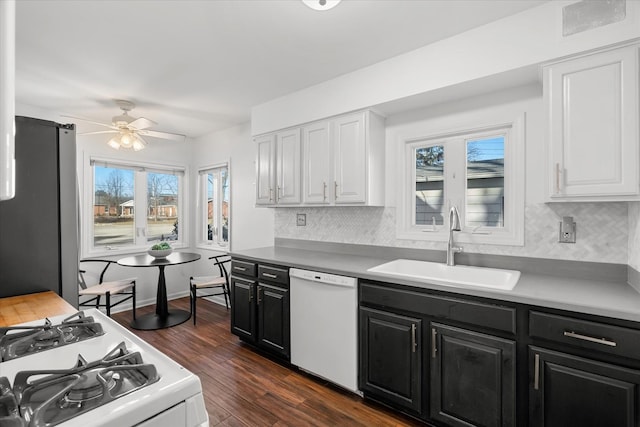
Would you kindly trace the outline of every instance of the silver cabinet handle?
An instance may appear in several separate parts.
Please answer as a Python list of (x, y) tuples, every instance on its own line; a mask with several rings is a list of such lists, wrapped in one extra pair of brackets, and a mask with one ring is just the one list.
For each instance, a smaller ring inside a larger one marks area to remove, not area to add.
[(246, 268), (237, 266), (232, 267), (235, 269), (233, 270), (246, 271)]
[(250, 286), (249, 298), (249, 302), (250, 304), (253, 300), (253, 286)]
[(327, 186), (326, 182), (323, 182), (323, 201), (326, 201), (327, 199)]
[(556, 163), (555, 173), (556, 183), (556, 194), (560, 194), (561, 191), (560, 186), (560, 175), (561, 173), (560, 168), (560, 164), (558, 163)]
[(564, 336), (577, 339), (586, 341), (614, 347), (618, 346), (616, 342), (608, 340), (604, 338), (598, 338), (580, 334), (576, 333), (572, 331), (564, 331)]
[(539, 376), (540, 372), (539, 365), (540, 361), (539, 358), (539, 354), (535, 354), (534, 359), (534, 390), (538, 390), (539, 388)]
[(338, 185), (337, 181), (334, 181), (334, 199), (337, 199), (338, 197)]
[(278, 184), (276, 194), (276, 203), (279, 203), (281, 188)]
[(260, 305), (261, 300), (260, 295), (260, 294), (262, 287), (258, 286), (257, 289), (257, 305)]
[(412, 343), (412, 352), (415, 353), (416, 351), (417, 346), (416, 335), (416, 325), (414, 324), (411, 325)]
[(437, 332), (435, 328), (432, 328), (431, 332), (432, 346), (432, 358), (436, 359), (437, 348), (436, 344)]
[(267, 273), (262, 273), (263, 276), (266, 277), (274, 279), (277, 279), (278, 276), (273, 274)]
[(273, 190), (270, 186), (269, 191), (269, 202), (272, 202), (273, 200)]

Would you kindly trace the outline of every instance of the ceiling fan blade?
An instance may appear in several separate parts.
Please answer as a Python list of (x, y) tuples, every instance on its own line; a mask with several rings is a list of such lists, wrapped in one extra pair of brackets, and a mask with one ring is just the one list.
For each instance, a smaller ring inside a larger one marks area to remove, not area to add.
[(166, 132), (162, 132), (149, 130), (141, 130), (137, 132), (138, 134), (155, 138), (166, 139), (178, 142), (184, 142), (185, 138), (185, 135), (175, 134)]
[(105, 131), (100, 131), (88, 132), (77, 134), (80, 136), (88, 135), (101, 134), (106, 134), (119, 133), (119, 131), (117, 130), (107, 130)]
[(110, 128), (115, 130), (119, 129), (111, 124), (108, 124), (97, 122), (93, 120), (79, 117), (75, 116), (63, 115), (60, 116), (63, 117), (84, 121), (85, 122), (94, 124)]
[(148, 128), (154, 125), (157, 125), (157, 123), (149, 119), (142, 117), (141, 117), (134, 120), (128, 124), (128, 127), (137, 130), (143, 130)]

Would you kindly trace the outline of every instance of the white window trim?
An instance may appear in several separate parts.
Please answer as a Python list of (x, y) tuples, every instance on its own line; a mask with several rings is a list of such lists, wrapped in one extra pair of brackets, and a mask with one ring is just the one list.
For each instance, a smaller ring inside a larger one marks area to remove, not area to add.
[[(401, 240), (413, 240), (447, 242), (449, 235), (448, 213), (451, 206), (456, 205), (463, 219), (465, 214), (464, 209), (466, 205), (464, 198), (465, 191), (457, 190), (457, 200), (450, 200), (452, 186), (464, 187), (464, 178), (456, 184), (454, 178), (454, 168), (462, 173), (466, 172), (465, 155), (461, 144), (451, 144), (450, 141), (464, 139), (466, 135), (472, 135), (474, 139), (483, 135), (496, 135), (506, 128), (508, 135), (508, 142), (505, 146), (505, 199), (512, 203), (505, 203), (505, 217), (510, 219), (505, 228), (485, 227), (469, 227), (463, 226), (461, 231), (455, 233), (455, 241), (461, 243), (524, 246), (525, 166), (525, 127), (526, 117), (524, 113), (510, 121), (497, 121), (491, 124), (477, 124), (435, 133), (425, 132), (421, 135), (400, 137), (397, 161), (398, 169), (402, 172), (400, 189), (397, 196), (397, 222), (396, 237)], [(415, 226), (415, 148), (428, 146), (431, 141), (436, 145), (445, 145), (445, 177), (444, 192), (447, 206), (444, 215), (444, 224), (436, 227), (431, 225)]]
[[(181, 186), (178, 199), (178, 207), (180, 214), (180, 240), (171, 244), (174, 249), (189, 248), (189, 225), (187, 219), (189, 218), (188, 205), (186, 197), (189, 191), (189, 170), (186, 165), (174, 164), (164, 164), (144, 162), (137, 162), (126, 159), (103, 158), (85, 153), (83, 165), (84, 184), (83, 193), (83, 203), (80, 208), (82, 236), (82, 257), (110, 256), (132, 254), (145, 252), (150, 248), (150, 244), (137, 244), (109, 249), (93, 246), (93, 203), (95, 186), (93, 164), (97, 163), (112, 166), (121, 166), (142, 171), (167, 173), (172, 172), (181, 174)], [(138, 210), (145, 206), (147, 187), (146, 182), (135, 180), (134, 209)], [(136, 216), (135, 229), (136, 236), (141, 228), (146, 229), (146, 224)], [(143, 193), (145, 197), (141, 198)]]
[(226, 252), (231, 250), (232, 234), (232, 218), (231, 211), (233, 210), (232, 193), (229, 194), (229, 241), (225, 243), (223, 242), (215, 242), (204, 239), (205, 234), (207, 231), (207, 207), (203, 203), (202, 191), (205, 185), (205, 180), (206, 172), (226, 167), (229, 184), (231, 186), (231, 163), (228, 159), (227, 161), (205, 166), (199, 167), (196, 172), (196, 246), (200, 249), (213, 250), (217, 252)]

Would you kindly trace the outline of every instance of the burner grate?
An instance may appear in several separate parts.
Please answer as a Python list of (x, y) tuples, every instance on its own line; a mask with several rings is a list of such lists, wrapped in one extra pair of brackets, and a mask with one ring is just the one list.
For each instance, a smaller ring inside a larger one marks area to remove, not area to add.
[(0, 328), (0, 362), (14, 359), (24, 356), (92, 338), (104, 334), (103, 327), (90, 316), (85, 316), (83, 311), (79, 312), (65, 319), (60, 324), (52, 325), (48, 318), (42, 326), (24, 326), (4, 327)]
[(20, 416), (17, 401), (11, 389), (8, 379), (5, 377), (0, 377), (0, 426), (7, 427), (21, 427), (25, 426), (23, 419)]
[(53, 426), (154, 383), (160, 378), (154, 365), (144, 364), (140, 352), (129, 352), (123, 341), (100, 360), (88, 363), (80, 354), (74, 368), (63, 370), (41, 370), (21, 371), (14, 377), (13, 391), (21, 414), (30, 427)]

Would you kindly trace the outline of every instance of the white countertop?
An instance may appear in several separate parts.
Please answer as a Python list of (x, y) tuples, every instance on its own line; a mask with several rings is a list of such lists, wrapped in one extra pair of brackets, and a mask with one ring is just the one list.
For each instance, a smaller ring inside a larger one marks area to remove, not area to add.
[(286, 265), (292, 267), (379, 281), (460, 294), (513, 302), (640, 322), (640, 292), (625, 282), (581, 279), (523, 272), (515, 288), (511, 290), (502, 290), (469, 286), (463, 287), (446, 286), (408, 279), (394, 278), (367, 271), (371, 267), (390, 261), (389, 259), (280, 247), (265, 247), (232, 252), (233, 256), (250, 259), (261, 262)]

